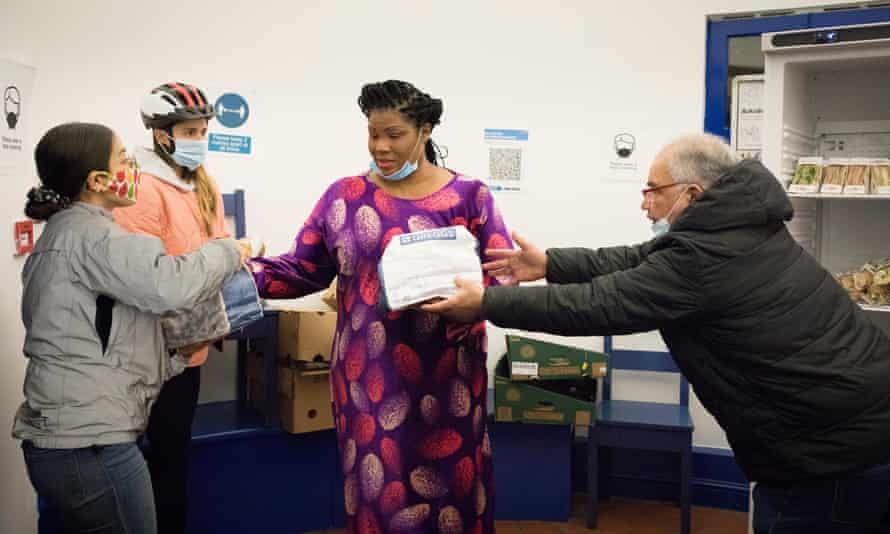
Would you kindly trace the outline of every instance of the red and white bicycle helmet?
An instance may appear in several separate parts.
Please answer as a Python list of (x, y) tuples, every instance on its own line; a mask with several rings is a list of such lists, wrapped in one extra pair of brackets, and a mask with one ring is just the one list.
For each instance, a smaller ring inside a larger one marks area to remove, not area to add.
[(203, 91), (195, 86), (179, 82), (171, 82), (155, 88), (144, 98), (140, 109), (143, 122), (147, 129), (165, 129), (179, 122), (187, 120), (205, 118), (209, 120), (216, 115), (213, 105), (209, 103)]

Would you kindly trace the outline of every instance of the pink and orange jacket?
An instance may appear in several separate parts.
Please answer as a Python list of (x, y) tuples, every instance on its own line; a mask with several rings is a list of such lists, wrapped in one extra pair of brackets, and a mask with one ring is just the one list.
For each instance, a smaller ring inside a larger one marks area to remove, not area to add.
[[(150, 149), (140, 147), (135, 154), (142, 174), (136, 205), (113, 210), (114, 221), (131, 232), (156, 236), (162, 240), (168, 254), (178, 256), (196, 250), (209, 240), (224, 237), (231, 237), (225, 222), (222, 196), (216, 183), (210, 178), (217, 197), (217, 209), (211, 235), (207, 234), (199, 209), (194, 183), (181, 180), (169, 165)], [(189, 366), (201, 366), (207, 359), (208, 349), (194, 353), (189, 362)]]

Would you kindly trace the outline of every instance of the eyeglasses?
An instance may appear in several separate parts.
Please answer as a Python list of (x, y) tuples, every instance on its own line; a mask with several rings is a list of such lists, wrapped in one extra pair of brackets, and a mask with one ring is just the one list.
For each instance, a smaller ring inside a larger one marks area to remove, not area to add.
[(671, 183), (642, 189), (641, 192), (645, 200), (650, 194), (660, 190), (666, 188), (682, 184), (675, 182)]

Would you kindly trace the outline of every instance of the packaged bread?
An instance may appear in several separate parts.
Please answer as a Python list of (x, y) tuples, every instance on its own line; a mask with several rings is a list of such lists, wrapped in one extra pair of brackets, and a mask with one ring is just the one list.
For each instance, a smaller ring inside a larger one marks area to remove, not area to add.
[(864, 300), (868, 304), (876, 306), (887, 306), (890, 302), (890, 286), (871, 285), (868, 289), (864, 296)]
[(890, 159), (876, 159), (871, 161), (870, 170), (870, 179), (871, 185), (870, 190), (871, 194), (882, 195), (890, 195)]
[(796, 193), (814, 193), (818, 192), (822, 181), (823, 169), (823, 159), (820, 157), (800, 157), (795, 172), (789, 187), (789, 192)]
[(853, 272), (853, 285), (856, 290), (863, 291), (867, 290), (871, 286), (873, 277), (872, 272), (865, 270)]
[(882, 286), (890, 286), (890, 259), (885, 259), (875, 263), (874, 267), (872, 270), (872, 284)]
[(843, 188), (843, 194), (858, 195), (863, 195), (869, 193), (869, 185), (872, 160), (861, 158), (850, 158), (847, 163), (846, 175)]
[(853, 301), (878, 306), (890, 306), (890, 258), (865, 263), (859, 270), (849, 272), (837, 273), (834, 276)]
[(827, 194), (841, 194), (843, 191), (850, 159), (844, 158), (836, 158), (828, 160), (824, 163), (822, 181), (820, 192)]
[(843, 288), (848, 291), (855, 289), (853, 273), (849, 272), (839, 273), (834, 275), (836, 279)]

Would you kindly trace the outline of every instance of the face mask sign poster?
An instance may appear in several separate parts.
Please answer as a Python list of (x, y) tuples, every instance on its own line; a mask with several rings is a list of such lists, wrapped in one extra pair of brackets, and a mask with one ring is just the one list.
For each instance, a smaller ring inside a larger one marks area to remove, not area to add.
[(607, 138), (608, 148), (607, 160), (608, 164), (608, 171), (605, 176), (607, 180), (639, 182), (639, 142), (637, 136), (629, 130), (615, 132)]
[(28, 139), (27, 125), (29, 121), (29, 114), (33, 106), (33, 84), (35, 73), (34, 68), (0, 58), (0, 96), (3, 100), (3, 119), (0, 123), (0, 177), (10, 177), (17, 173), (21, 173), (25, 171), (26, 166), (30, 165), (32, 152), (25, 144)]
[[(3, 100), (3, 119), (0, 123), (0, 181), (13, 190), (25, 191), (37, 183), (33, 160), (33, 146), (28, 126), (32, 121), (35, 68), (0, 58), (0, 96)], [(23, 258), (30, 250), (36, 237), (33, 222), (29, 220), (14, 221), (13, 240), (7, 240), (11, 257)], [(22, 214), (22, 195), (5, 195), (0, 204), (0, 211), (9, 214)]]

